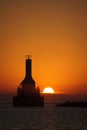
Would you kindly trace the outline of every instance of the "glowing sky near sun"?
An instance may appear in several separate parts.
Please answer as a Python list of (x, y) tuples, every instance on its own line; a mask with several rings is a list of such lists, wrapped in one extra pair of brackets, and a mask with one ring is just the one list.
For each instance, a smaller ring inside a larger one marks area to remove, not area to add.
[(57, 93), (58, 91), (65, 92), (87, 92), (87, 35), (87, 0), (4, 0), (0, 2), (0, 14), (1, 18), (0, 23), (0, 92), (12, 92), (16, 91), (18, 85), (23, 79), (25, 75), (25, 55), (30, 54), (32, 55), (32, 73), (33, 77), (36, 81), (36, 85), (40, 86), (41, 92), (46, 86), (51, 86)]

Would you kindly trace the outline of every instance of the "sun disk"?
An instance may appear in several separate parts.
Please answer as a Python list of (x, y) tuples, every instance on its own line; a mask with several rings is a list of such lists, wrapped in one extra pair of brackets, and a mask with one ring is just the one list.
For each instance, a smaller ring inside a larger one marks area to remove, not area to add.
[(48, 93), (53, 94), (54, 93), (54, 89), (50, 87), (46, 87), (45, 89), (44, 87), (43, 93)]

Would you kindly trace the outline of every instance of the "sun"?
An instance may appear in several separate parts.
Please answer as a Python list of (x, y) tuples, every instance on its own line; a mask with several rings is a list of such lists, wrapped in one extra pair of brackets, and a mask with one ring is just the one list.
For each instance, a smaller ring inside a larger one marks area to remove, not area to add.
[(50, 87), (46, 87), (45, 89), (44, 87), (43, 93), (53, 94), (54, 93), (54, 89)]

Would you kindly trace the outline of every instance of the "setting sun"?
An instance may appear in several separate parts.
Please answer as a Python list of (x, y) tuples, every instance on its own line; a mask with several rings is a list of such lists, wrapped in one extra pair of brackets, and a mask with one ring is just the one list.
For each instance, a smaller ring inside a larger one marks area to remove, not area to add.
[(43, 93), (48, 93), (53, 94), (54, 93), (54, 89), (50, 87), (46, 87), (45, 89), (44, 87)]

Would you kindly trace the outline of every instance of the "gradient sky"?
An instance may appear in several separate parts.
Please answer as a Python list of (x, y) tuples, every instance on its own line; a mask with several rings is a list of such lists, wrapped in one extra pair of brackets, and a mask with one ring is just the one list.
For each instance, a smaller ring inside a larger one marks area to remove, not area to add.
[(46, 87), (51, 86), (57, 92), (63, 92), (68, 93), (75, 92), (73, 93), (82, 92), (87, 92), (87, 0), (1, 0), (0, 3), (0, 61), (0, 93), (5, 92), (15, 92), (19, 84), (23, 79), (25, 75), (25, 55), (29, 54), (32, 55), (32, 73), (33, 77), (36, 81), (36, 85), (40, 87), (41, 91)]

